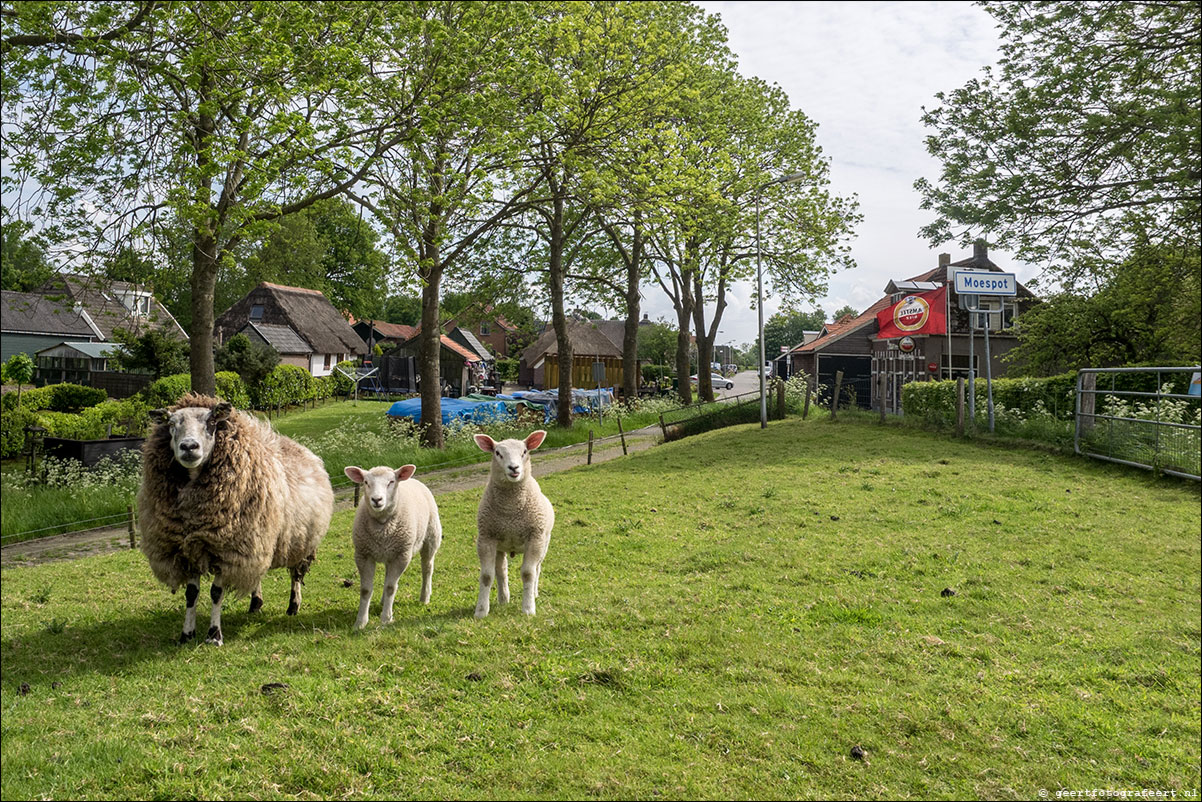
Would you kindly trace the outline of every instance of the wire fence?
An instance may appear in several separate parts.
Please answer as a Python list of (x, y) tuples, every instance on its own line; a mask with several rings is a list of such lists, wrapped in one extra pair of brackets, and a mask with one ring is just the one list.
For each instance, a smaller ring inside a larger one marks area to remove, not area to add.
[(1186, 367), (1083, 369), (1078, 373), (1076, 418), (1074, 445), (1077, 454), (1196, 480), (1202, 476), (1202, 398), (1189, 392), (1174, 392), (1176, 388), (1187, 389), (1200, 368)]

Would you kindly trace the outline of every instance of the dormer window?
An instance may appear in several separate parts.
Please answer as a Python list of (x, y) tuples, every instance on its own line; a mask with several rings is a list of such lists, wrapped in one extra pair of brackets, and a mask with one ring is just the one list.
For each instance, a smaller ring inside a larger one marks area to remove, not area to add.
[(152, 297), (150, 293), (142, 291), (135, 291), (124, 292), (121, 296), (121, 303), (132, 313), (141, 317), (150, 317), (152, 306)]
[(263, 313), (264, 309), (262, 305), (256, 305), (251, 306), (250, 317), (250, 321), (261, 321), (263, 317)]

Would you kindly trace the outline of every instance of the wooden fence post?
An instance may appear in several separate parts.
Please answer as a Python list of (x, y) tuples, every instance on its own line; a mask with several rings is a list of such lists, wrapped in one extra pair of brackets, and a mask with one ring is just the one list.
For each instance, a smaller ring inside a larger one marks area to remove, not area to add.
[(777, 397), (778, 418), (782, 420), (785, 418), (786, 407), (785, 402), (786, 392), (786, 386), (784, 381), (778, 379), (776, 383)]
[(831, 417), (832, 421), (837, 420), (837, 407), (844, 373), (840, 369), (836, 374), (836, 378), (835, 385), (831, 401)]
[(886, 420), (886, 409), (885, 398), (887, 387), (887, 374), (884, 372), (880, 372), (877, 377), (878, 391), (878, 402), (880, 417), (880, 423), (884, 424)]
[(619, 415), (617, 418), (617, 424), (619, 431), (624, 456), (628, 454), (626, 441), (625, 440), (624, 433), (620, 417)]
[(1095, 424), (1097, 373), (1082, 373), (1081, 379), (1080, 416), (1079, 428), (1082, 432), (1093, 428)]
[(667, 440), (666, 424), (665, 424), (662, 412), (659, 416), (659, 421), (661, 426), (661, 430), (665, 441)]
[(591, 465), (592, 461), (593, 447), (593, 440), (594, 434), (592, 429), (590, 427), (589, 431), (588, 444), (588, 451), (587, 464)]
[(134, 508), (132, 505), (127, 507), (129, 517), (128, 524), (128, 530), (129, 544), (131, 550), (136, 548), (136, 530), (134, 512)]
[(961, 438), (964, 434), (965, 418), (965, 381), (963, 377), (959, 377), (957, 381), (956, 394), (957, 392), (956, 405), (956, 435)]
[(810, 378), (806, 380), (804, 405), (802, 415), (803, 421), (807, 417), (810, 404), (811, 394), (816, 378)]

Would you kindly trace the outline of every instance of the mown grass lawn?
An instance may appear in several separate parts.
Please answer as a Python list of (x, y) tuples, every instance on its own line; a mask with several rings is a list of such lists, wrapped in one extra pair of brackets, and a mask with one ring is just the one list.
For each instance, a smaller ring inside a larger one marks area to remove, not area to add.
[(473, 621), (477, 568), (473, 542), (477, 489), (440, 497), (445, 534), (428, 609), (417, 605), (419, 574), (402, 577), (394, 626), (351, 633), (358, 592), (349, 543), (350, 512), (338, 514), (310, 578), (299, 617), (285, 618), (286, 575), (265, 581), (266, 614), (251, 620), (244, 599), (226, 608), (224, 648), (176, 645), (184, 601), (156, 586), (138, 552), (2, 572), (2, 797), (9, 798), (907, 798), (1036, 798), (1040, 789), (1161, 789), (1182, 795), (1200, 785), (1200, 501), (1198, 487), (1112, 466), (860, 423), (792, 420), (720, 430), (541, 481), (558, 514), (535, 619), (524, 618), (514, 603)]

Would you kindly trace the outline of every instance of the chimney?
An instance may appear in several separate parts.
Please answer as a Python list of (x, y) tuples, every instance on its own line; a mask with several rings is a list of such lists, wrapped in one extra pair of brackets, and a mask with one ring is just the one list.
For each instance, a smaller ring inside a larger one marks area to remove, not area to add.
[(977, 239), (974, 243), (974, 261), (985, 261), (988, 257), (987, 245), (984, 239)]
[(944, 272), (946, 283), (951, 283), (954, 279), (953, 274), (954, 270), (950, 265), (951, 256), (947, 253), (942, 253), (938, 255), (938, 268)]
[(938, 266), (942, 268), (947, 267), (950, 263), (951, 256), (947, 253), (942, 253), (938, 255)]

